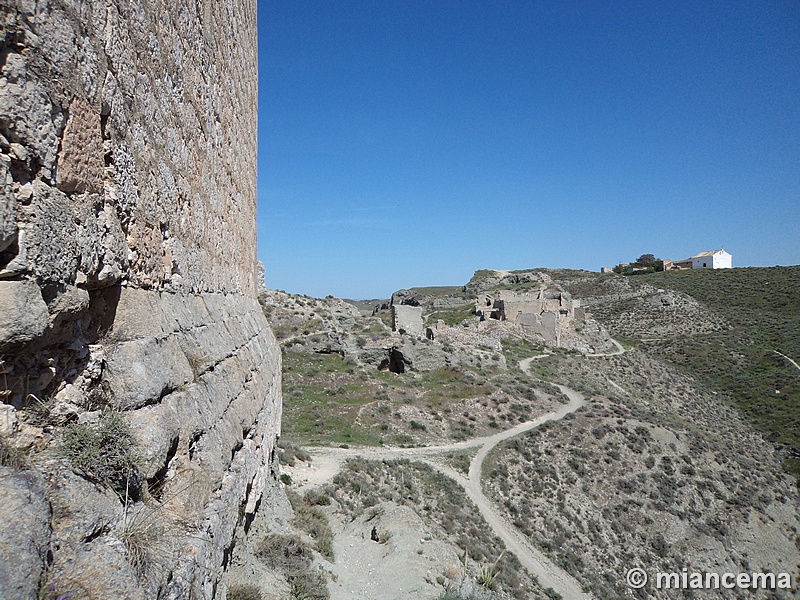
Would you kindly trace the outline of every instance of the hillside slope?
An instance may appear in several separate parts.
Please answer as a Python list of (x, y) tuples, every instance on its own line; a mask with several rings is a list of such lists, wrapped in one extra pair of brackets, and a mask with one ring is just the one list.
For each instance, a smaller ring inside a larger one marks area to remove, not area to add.
[[(422, 456), (429, 446), (470, 439), (508, 428), (558, 405), (554, 382), (583, 391), (588, 403), (560, 422), (547, 425), (500, 444), (484, 463), (483, 480), (496, 509), (529, 543), (544, 552), (598, 598), (692, 598), (691, 590), (628, 589), (623, 575), (636, 565), (650, 572), (787, 572), (796, 584), (800, 552), (800, 500), (794, 480), (786, 471), (793, 442), (776, 447), (777, 433), (792, 440), (792, 429), (775, 427), (775, 419), (794, 420), (796, 386), (791, 361), (775, 354), (772, 347), (791, 359), (797, 326), (795, 267), (784, 270), (734, 270), (724, 275), (701, 273), (626, 278), (571, 270), (479, 271), (465, 288), (421, 288), (397, 292), (392, 300), (422, 306), (423, 313), (454, 310), (468, 313), (444, 329), (450, 336), (431, 341), (394, 334), (380, 316), (331, 318), (339, 301), (283, 298), (267, 309), (279, 329), (303, 313), (308, 322), (327, 321), (332, 327), (304, 326), (299, 320), (284, 332), (286, 433), (293, 442), (343, 444), (343, 452), (359, 454), (358, 443), (378, 447), (361, 452), (366, 456)], [(353, 462), (322, 492), (332, 499), (327, 516), (339, 530), (362, 511), (390, 510), (392, 501), (414, 509), (435, 541), (453, 545), (455, 553), (474, 556), (462, 571), (474, 585), (479, 573), (500, 550), (496, 542), (477, 552), (488, 523), (471, 523), (468, 535), (431, 509), (437, 502), (425, 486), (425, 466), (384, 460)], [(564, 289), (625, 344), (623, 355), (549, 346), (508, 323), (482, 322), (468, 310), (470, 293), (539, 290), (543, 284)], [(360, 359), (359, 351), (385, 345), (433, 347), (452, 364), (445, 369), (412, 367), (396, 374)], [(533, 583), (503, 582), (498, 591), (461, 587), (463, 594), (551, 597)], [(329, 450), (316, 448), (310, 461), (289, 470), (299, 478), (330, 467)], [(441, 580), (451, 591), (423, 585), (425, 598), (460, 598), (446, 573), (432, 573), (427, 582)], [(463, 474), (472, 455), (461, 450), (441, 458)], [(775, 386), (783, 402), (762, 401), (757, 389)], [(798, 592), (794, 589), (748, 595), (757, 598), (791, 598)], [(410, 560), (391, 553), (415, 551), (400, 544), (383, 552), (395, 560)], [(738, 380), (718, 359), (736, 357)], [(705, 593), (703, 598), (732, 598), (725, 590)], [(780, 280), (780, 294), (763, 292)], [(775, 355), (774, 369), (758, 368)], [(486, 353), (496, 353), (502, 360), (480, 359)], [(321, 348), (321, 337), (337, 342)], [(768, 409), (771, 417), (753, 418)]]
[(724, 395), (754, 425), (782, 449), (785, 463), (796, 476), (800, 475), (800, 372), (789, 359), (797, 361), (800, 356), (800, 267), (750, 268), (667, 272), (631, 277), (586, 273), (559, 282), (580, 297), (598, 319), (616, 336), (700, 379), (714, 390)]

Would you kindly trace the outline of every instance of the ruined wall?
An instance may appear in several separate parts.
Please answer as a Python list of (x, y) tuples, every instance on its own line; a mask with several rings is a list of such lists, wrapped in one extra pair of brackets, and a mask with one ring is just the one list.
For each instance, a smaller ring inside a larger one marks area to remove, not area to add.
[[(0, 517), (0, 598), (56, 597), (70, 593), (99, 598), (208, 598), (224, 596), (233, 540), (246, 528), (266, 486), (274, 477), (274, 446), (280, 423), (280, 353), (256, 299), (256, 132), (257, 86), (256, 1), (76, 0), (0, 0), (0, 410), (0, 443), (27, 456), (25, 464), (0, 464)], [(131, 426), (138, 463), (122, 494), (68, 463), (58, 448), (71, 422), (101, 422), (111, 409)], [(141, 544), (152, 552), (141, 561), (136, 547), (143, 530), (154, 537)]]
[(391, 309), (393, 331), (419, 336), (423, 335), (423, 318), (421, 306), (412, 306), (408, 305), (392, 304)]

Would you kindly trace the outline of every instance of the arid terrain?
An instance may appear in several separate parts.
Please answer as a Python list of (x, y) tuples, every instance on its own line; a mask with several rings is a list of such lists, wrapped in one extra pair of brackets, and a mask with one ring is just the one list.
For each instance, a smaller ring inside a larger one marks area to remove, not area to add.
[[(795, 341), (782, 336), (799, 325), (796, 298), (772, 311), (762, 289), (765, 280), (796, 282), (798, 271), (747, 270), (713, 273), (660, 274), (629, 278), (572, 271), (479, 271), (465, 287), (404, 289), (370, 307), (333, 298), (317, 299), (270, 291), (261, 300), (284, 353), (284, 408), (281, 477), (293, 500), (297, 541), (308, 549), (307, 571), (317, 577), (314, 588), (319, 598), (733, 598), (795, 598), (800, 546), (797, 484), (793, 474), (796, 438), (763, 425), (748, 400), (754, 392), (719, 384), (722, 368), (712, 368), (722, 345), (726, 356), (738, 354), (737, 369), (756, 371), (751, 382), (786, 400), (782, 410), (768, 400), (763, 406), (794, 426), (800, 372), (792, 362)], [(545, 288), (565, 291), (589, 312), (585, 320), (565, 321), (558, 344), (505, 321), (478, 320), (473, 297), (505, 290), (521, 293)], [(626, 572), (636, 566), (648, 572), (788, 572), (795, 588), (772, 590), (657, 590), (652, 582), (637, 590), (626, 585)], [(415, 336), (392, 331), (391, 304), (420, 306), (428, 335)], [(726, 310), (713, 302), (713, 288), (733, 285), (748, 304), (748, 318), (737, 321), (728, 292)], [(404, 370), (397, 373), (380, 357), (401, 354)], [(299, 578), (289, 573), (281, 582), (291, 593)], [(775, 363), (769, 374), (759, 371), (760, 359)], [(317, 529), (309, 533), (308, 514), (314, 512)], [(768, 356), (746, 354), (755, 345)], [(683, 290), (701, 287), (698, 299)]]

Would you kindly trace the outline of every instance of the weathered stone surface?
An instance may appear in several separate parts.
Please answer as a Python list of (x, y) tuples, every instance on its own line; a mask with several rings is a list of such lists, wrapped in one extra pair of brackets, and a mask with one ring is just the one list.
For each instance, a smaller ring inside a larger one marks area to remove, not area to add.
[[(255, 2), (245, 0), (209, 9), (201, 16), (194, 5), (175, 6), (162, 0), (153, 4), (94, 1), (67, 9), (54, 1), (7, 9), (5, 27), (16, 48), (5, 57), (0, 95), (0, 128), (21, 167), (21, 175), (56, 185), (67, 194), (98, 193), (114, 208), (113, 215), (126, 234), (132, 253), (131, 271), (120, 268), (135, 283), (148, 286), (255, 294), (259, 277), (252, 267), (255, 261), (255, 149), (256, 83)], [(107, 281), (114, 266), (107, 260), (109, 267), (99, 281)]]
[(424, 333), (423, 328), (422, 307), (396, 304), (392, 304), (391, 310), (392, 316), (392, 326), (393, 330), (404, 334), (421, 336)]
[(78, 244), (78, 233), (75, 223), (74, 213), (67, 197), (59, 191), (38, 180), (33, 185), (33, 200), (19, 211), (22, 217), (18, 227), (25, 232), (24, 241), (20, 243), (20, 252), (26, 255), (28, 269), (40, 279), (56, 282), (72, 283), (79, 263)]
[(5, 62), (0, 68), (0, 132), (10, 141), (22, 144), (41, 167), (45, 177), (52, 177), (58, 146), (58, 125), (61, 119), (59, 108), (53, 104), (43, 83), (31, 74), (23, 56), (15, 52), (9, 52), (5, 58)]
[(107, 353), (104, 379), (116, 402), (124, 409), (135, 408), (158, 401), (166, 394), (191, 381), (194, 375), (188, 362), (175, 338), (169, 337), (162, 340), (155, 338), (143, 338), (118, 344)]
[(44, 562), (50, 538), (50, 512), (43, 485), (30, 473), (20, 473), (6, 467), (0, 467), (0, 531), (0, 598), (7, 600), (37, 600), (40, 579), (44, 568)]
[(70, 105), (68, 111), (68, 117), (62, 138), (57, 167), (57, 187), (64, 192), (82, 192), (103, 193), (104, 164), (100, 114), (93, 109), (86, 100), (77, 96)]
[(48, 312), (39, 287), (33, 282), (0, 280), (0, 350), (30, 342), (40, 337), (48, 326)]
[[(84, 545), (87, 538), (94, 538), (117, 522), (122, 515), (124, 506), (115, 493), (107, 489), (100, 489), (72, 471), (68, 462), (62, 461), (50, 465), (54, 468), (50, 475), (48, 499), (52, 507), (52, 524), (53, 534), (60, 544), (71, 546)], [(82, 502), (76, 502), (75, 498), (80, 498)]]
[(88, 598), (122, 598), (133, 600), (148, 600), (154, 597), (142, 589), (143, 585), (136, 573), (127, 563), (124, 545), (120, 542), (114, 545), (89, 544), (72, 548), (67, 552), (59, 553), (50, 568), (46, 585), (52, 597), (59, 598), (83, 597)]
[(16, 199), (12, 192), (11, 177), (8, 167), (8, 163), (0, 159), (0, 252), (3, 252), (16, 238), (17, 231), (16, 218)]
[(47, 301), (47, 308), (51, 315), (56, 316), (72, 316), (77, 315), (88, 309), (89, 305), (89, 293), (84, 289), (70, 285), (66, 285), (55, 293), (52, 298)]
[(18, 421), (15, 408), (7, 404), (0, 404), (0, 437), (10, 437), (16, 430)]
[[(0, 62), (0, 349), (8, 377), (12, 401), (19, 410), (28, 391), (54, 399), (48, 426), (24, 434), (43, 447), (56, 443), (64, 421), (97, 422), (101, 410), (121, 410), (136, 435), (145, 487), (163, 492), (162, 501), (185, 525), (166, 530), (171, 544), (141, 572), (123, 538), (131, 517), (149, 514), (142, 498), (129, 499), (127, 516), (122, 502), (99, 483), (89, 483), (60, 461), (42, 467), (49, 485), (44, 493), (53, 506), (52, 564), (46, 577), (50, 595), (85, 594), (100, 598), (224, 598), (232, 543), (258, 505), (265, 487), (275, 483), (274, 450), (280, 427), (280, 352), (257, 301), (256, 228), (256, 126), (257, 88), (256, 1), (187, 3), (110, 0), (0, 2), (0, 42), (7, 50)], [(36, 597), (39, 581), (26, 581), (25, 597)], [(0, 518), (0, 537), (14, 521)]]
[(112, 205), (97, 195), (86, 195), (75, 209), (76, 228), (78, 237), (79, 268), (87, 277), (86, 285), (90, 288), (106, 287), (115, 283), (119, 280), (127, 267), (128, 248), (123, 230)]

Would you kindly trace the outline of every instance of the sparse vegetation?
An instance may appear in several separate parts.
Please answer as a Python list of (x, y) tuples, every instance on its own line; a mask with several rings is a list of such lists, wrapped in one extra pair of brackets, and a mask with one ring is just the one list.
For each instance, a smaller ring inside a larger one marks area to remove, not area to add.
[(403, 460), (368, 461), (361, 459), (351, 459), (336, 477), (333, 485), (340, 491), (339, 498), (342, 508), (354, 514), (385, 501), (390, 501), (417, 509), (421, 517), (446, 533), (449, 540), (461, 549), (466, 559), (473, 562), (476, 575), (485, 563), (503, 555), (503, 561), (494, 565), (492, 582), (497, 584), (497, 590), (517, 598), (529, 598), (531, 594), (540, 589), (537, 582), (530, 577), (513, 554), (503, 554), (505, 549), (501, 541), (493, 534), (476, 507), (466, 497), (458, 484), (427, 465)]
[(4, 466), (19, 470), (28, 466), (29, 457), (28, 452), (23, 449), (17, 447), (10, 441), (0, 434), (0, 466)]
[[(730, 570), (764, 550), (742, 541), (753, 526), (752, 515), (759, 514), (787, 520), (774, 531), (771, 543), (780, 544), (787, 556), (793, 551), (796, 537), (788, 523), (796, 523), (796, 513), (784, 503), (794, 493), (763, 443), (754, 438), (737, 414), (697, 382), (640, 352), (611, 358), (606, 364), (557, 355), (550, 359), (561, 379), (589, 390), (597, 398), (589, 405), (557, 424), (548, 424), (499, 446), (483, 466), (489, 490), (509, 521), (600, 598), (621, 598), (627, 590), (617, 574), (628, 560), (678, 571), (695, 557), (694, 540), (702, 539), (728, 548)], [(682, 529), (682, 538), (665, 541), (663, 523)], [(649, 590), (650, 596), (660, 598), (657, 591)]]
[(255, 556), (272, 569), (281, 572), (289, 584), (291, 600), (328, 600), (330, 596), (326, 585), (325, 576), (318, 570), (313, 568), (312, 563), (313, 557), (309, 548), (296, 536), (276, 534), (269, 534), (255, 548)]
[[(661, 278), (646, 281), (687, 293), (723, 315), (731, 325), (730, 329), (699, 336), (682, 337), (649, 344), (648, 350), (698, 375), (711, 386), (722, 391), (775, 443), (794, 449), (800, 449), (800, 371), (776, 354), (775, 349), (800, 362), (800, 267), (774, 267), (724, 270), (703, 270), (664, 273)], [(788, 462), (796, 476), (800, 479), (800, 469)]]
[(326, 516), (319, 506), (326, 504), (319, 499), (327, 496), (320, 494), (311, 494), (301, 497), (291, 491), (288, 495), (295, 513), (293, 524), (299, 529), (307, 533), (312, 540), (314, 549), (330, 561), (334, 562), (333, 539), (333, 534)]
[(61, 451), (77, 469), (93, 480), (110, 487), (121, 495), (132, 494), (140, 487), (137, 470), (140, 461), (135, 451), (135, 440), (129, 426), (119, 412), (107, 409), (96, 424), (71, 424), (65, 428), (61, 445)]
[(469, 320), (475, 318), (475, 310), (474, 303), (469, 303), (459, 306), (435, 310), (428, 314), (425, 322), (429, 325), (435, 324), (438, 320), (442, 320), (447, 325), (458, 325), (466, 319)]
[(233, 585), (229, 588), (227, 596), (228, 600), (262, 600), (263, 596), (259, 587), (255, 585), (243, 584), (236, 584), (238, 585)]
[[(797, 269), (789, 268), (779, 293), (764, 292), (772, 283), (757, 278), (749, 285), (734, 284), (736, 277), (711, 272), (643, 275), (632, 279), (577, 271), (548, 271), (547, 275), (585, 302), (586, 309), (601, 317), (631, 353), (597, 360), (583, 359), (577, 352), (548, 347), (548, 358), (530, 363), (531, 378), (515, 368), (521, 359), (543, 353), (544, 347), (512, 332), (480, 350), (497, 354), (500, 340), (506, 369), (453, 367), (401, 374), (374, 371), (332, 355), (298, 359), (298, 379), (286, 378), (293, 385), (312, 385), (303, 402), (314, 400), (319, 436), (345, 414), (339, 445), (359, 444), (358, 436), (405, 446), (468, 438), (511, 427), (561, 402), (559, 390), (538, 380), (562, 383), (584, 392), (591, 404), (560, 422), (547, 424), (498, 448), (483, 465), (492, 495), (511, 523), (602, 600), (629, 594), (619, 574), (632, 561), (679, 571), (698, 555), (697, 544), (726, 547), (728, 569), (741, 570), (762, 551), (755, 540), (756, 519), (775, 532), (770, 541), (791, 557), (799, 542), (794, 490), (782, 476), (769, 450), (729, 406), (738, 406), (776, 441), (797, 450), (797, 370), (774, 350), (799, 360)], [(505, 556), (494, 573), (493, 562), (503, 551), (486, 537), (485, 525), (463, 506), (462, 490), (430, 468), (405, 461), (352, 461), (335, 480), (337, 501), (351, 516), (386, 501), (409, 505), (460, 548), (469, 564), (470, 581), (485, 592), (496, 582), (500, 594), (520, 593), (504, 579), (512, 572)], [(505, 279), (500, 287), (521, 290), (542, 285), (543, 278), (526, 271)], [(443, 574), (436, 582), (446, 588), (442, 597), (471, 598), (469, 588), (449, 585), (454, 579)], [(447, 463), (466, 474), (471, 454), (461, 451), (446, 456)], [(708, 285), (706, 292), (690, 291), (701, 303), (675, 290), (673, 275), (684, 285)], [(542, 597), (557, 598), (558, 593), (522, 584)], [(445, 340), (447, 353), (464, 351), (454, 340)], [(633, 597), (663, 597), (647, 588)], [(498, 273), (490, 271), (484, 282), (497, 281)], [(731, 308), (723, 306), (718, 297), (731, 298)], [(374, 341), (363, 333), (363, 348)], [(675, 529), (683, 532), (679, 538), (667, 534)]]

